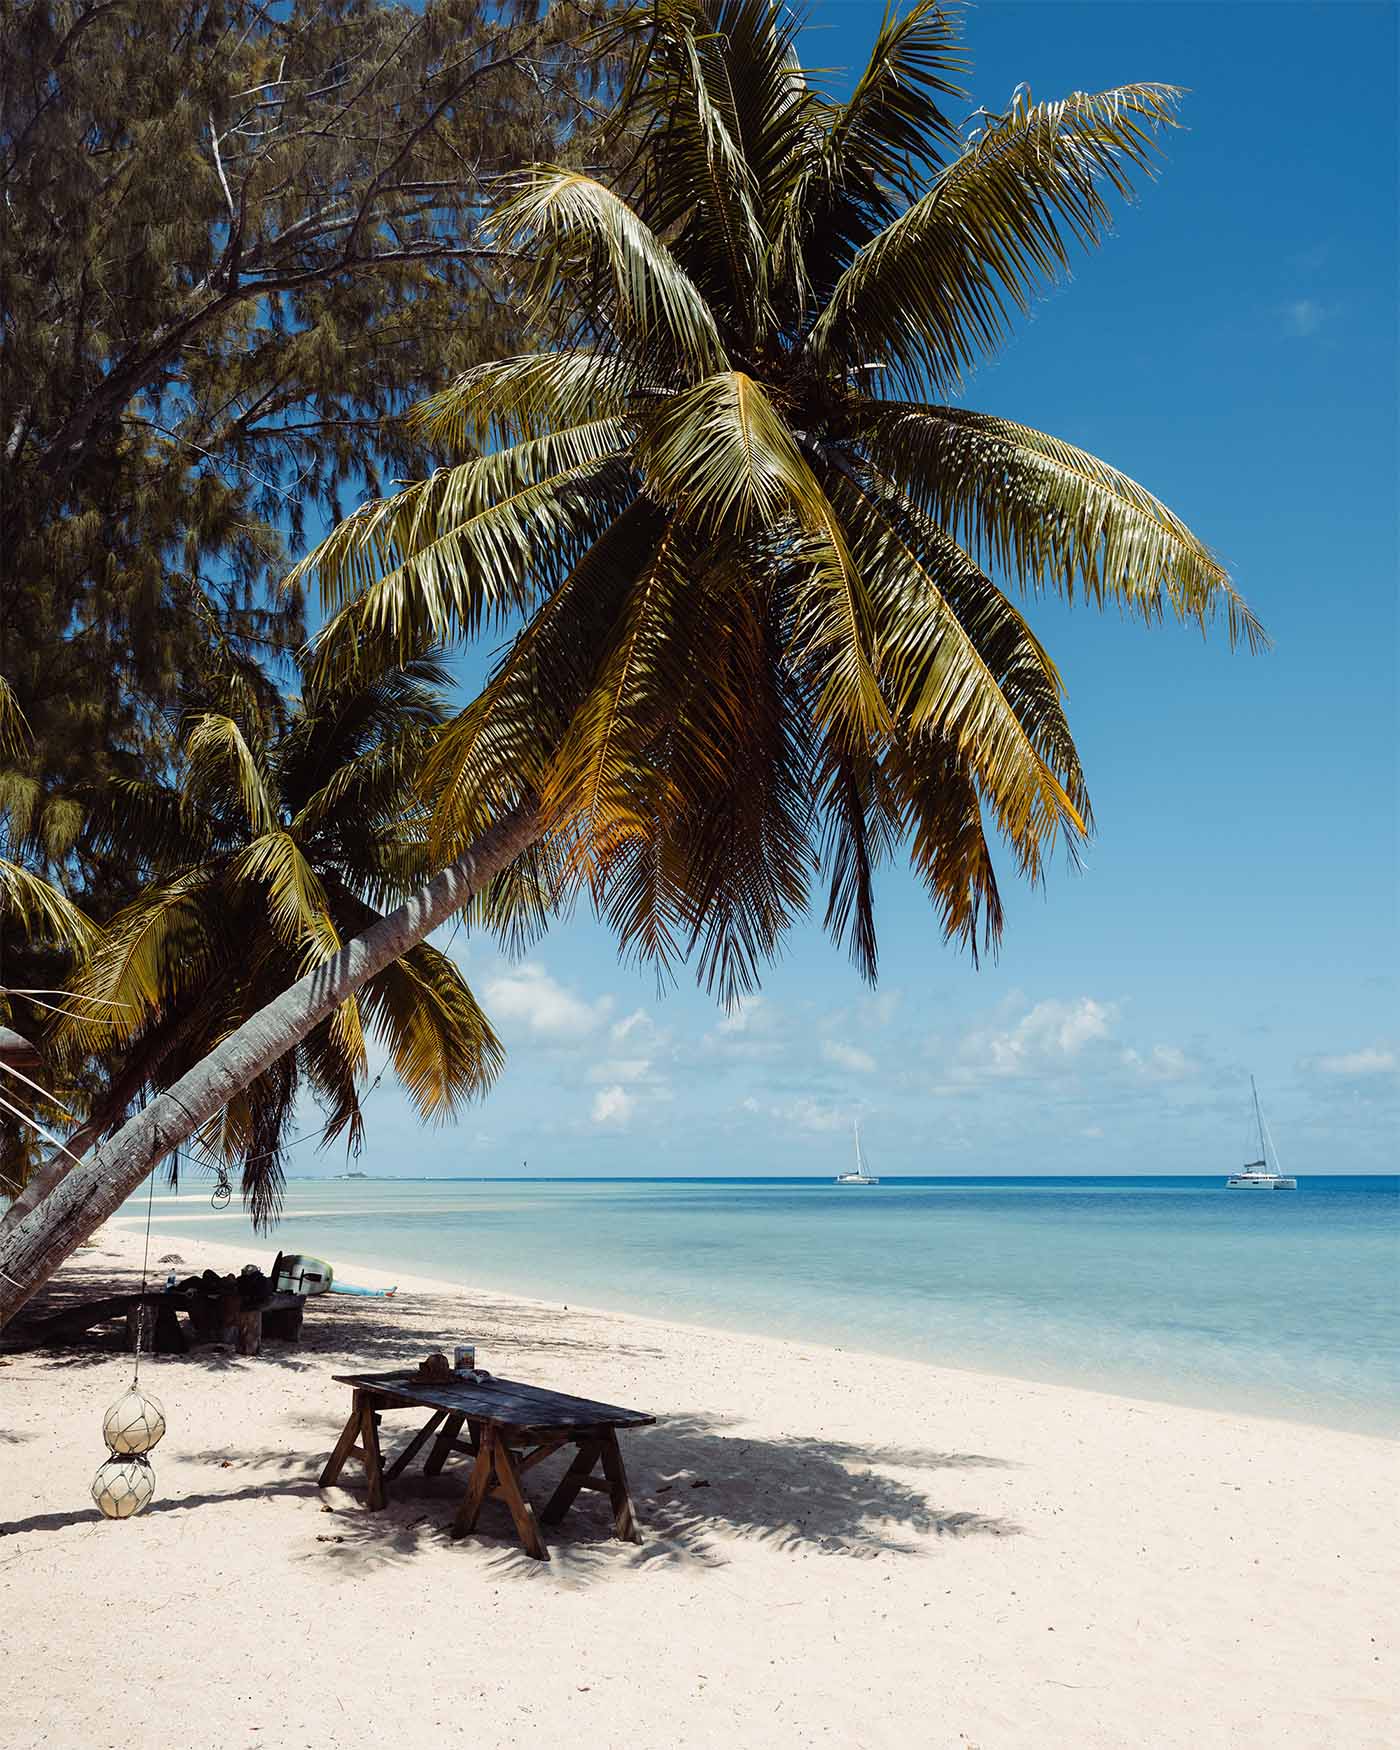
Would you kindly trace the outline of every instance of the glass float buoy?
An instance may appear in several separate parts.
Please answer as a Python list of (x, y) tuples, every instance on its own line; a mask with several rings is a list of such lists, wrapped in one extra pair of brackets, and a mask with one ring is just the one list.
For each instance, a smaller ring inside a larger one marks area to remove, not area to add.
[(99, 1467), (92, 1485), (92, 1498), (104, 1516), (110, 1519), (124, 1519), (139, 1513), (149, 1504), (154, 1492), (154, 1474), (146, 1458), (141, 1454), (120, 1455), (114, 1454)]
[(135, 1455), (147, 1453), (160, 1441), (166, 1431), (163, 1407), (158, 1400), (144, 1393), (134, 1384), (107, 1410), (103, 1423), (103, 1435), (109, 1449), (113, 1455)]

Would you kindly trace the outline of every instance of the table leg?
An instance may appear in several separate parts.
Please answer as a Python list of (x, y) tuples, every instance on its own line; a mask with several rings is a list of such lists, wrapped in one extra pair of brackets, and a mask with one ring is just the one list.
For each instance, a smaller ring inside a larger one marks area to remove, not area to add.
[(575, 1458), (561, 1480), (541, 1515), (544, 1524), (556, 1524), (561, 1522), (594, 1469), (601, 1452), (601, 1443), (596, 1437), (580, 1441)]
[(497, 1434), (493, 1440), (494, 1469), (500, 1486), (500, 1491), (508, 1506), (518, 1534), (528, 1554), (537, 1560), (550, 1561), (549, 1551), (539, 1531), (532, 1506), (523, 1492), (509, 1447)]
[(361, 1416), (361, 1446), (368, 1483), (367, 1506), (374, 1511), (383, 1509), (387, 1501), (382, 1459), (378, 1436), (378, 1417), (373, 1407), (373, 1400), (367, 1394), (363, 1398)]
[(440, 1473), (451, 1451), (465, 1419), (464, 1413), (453, 1413), (448, 1414), (424, 1468), (424, 1474), (430, 1476)]
[(478, 1450), (469, 1478), (467, 1489), (453, 1521), (452, 1535), (459, 1538), (475, 1531), (481, 1507), (493, 1481), (496, 1437), (494, 1428), (488, 1424), (481, 1432), (478, 1442)]
[(614, 1515), (614, 1536), (636, 1544), (642, 1543), (630, 1497), (622, 1457), (615, 1430), (608, 1428), (602, 1436), (601, 1451), (605, 1475), (609, 1485), (609, 1496)]
[(385, 1482), (392, 1481), (406, 1469), (448, 1412), (440, 1409), (435, 1411), (419, 1432), (412, 1439), (401, 1454), (395, 1459), (385, 1474)]
[(340, 1436), (318, 1479), (318, 1487), (324, 1487), (335, 1484), (360, 1432), (361, 1424), (360, 1394), (354, 1393), (352, 1401), (352, 1410)]

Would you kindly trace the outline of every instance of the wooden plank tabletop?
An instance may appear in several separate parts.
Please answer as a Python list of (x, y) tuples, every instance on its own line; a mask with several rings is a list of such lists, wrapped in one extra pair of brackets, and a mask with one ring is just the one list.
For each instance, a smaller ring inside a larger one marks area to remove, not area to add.
[(337, 1382), (384, 1397), (392, 1397), (407, 1405), (419, 1405), (465, 1415), (472, 1419), (520, 1429), (626, 1428), (653, 1425), (656, 1418), (642, 1412), (594, 1401), (495, 1376), (481, 1385), (462, 1380), (432, 1382), (422, 1380), (414, 1369), (395, 1372), (334, 1377)]

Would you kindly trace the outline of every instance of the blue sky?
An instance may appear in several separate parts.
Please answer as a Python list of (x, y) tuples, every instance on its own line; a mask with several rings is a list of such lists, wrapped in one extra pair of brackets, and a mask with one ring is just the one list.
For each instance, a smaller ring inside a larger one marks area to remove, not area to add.
[[(444, 1130), (420, 1126), (387, 1078), (369, 1102), (365, 1170), (387, 1173), (827, 1173), (846, 1164), (851, 1116), (861, 1113), (871, 1162), (884, 1173), (1226, 1172), (1245, 1158), (1249, 1072), (1255, 1072), (1285, 1167), (1300, 1174), (1394, 1170), (1399, 1133), (1397, 989), (1395, 9), (1387, 5), (1046, 4), (970, 10), (971, 103), (1002, 109), (1020, 80), (1039, 98), (1147, 78), (1191, 87), (1159, 179), (967, 389), (966, 403), (1056, 432), (1140, 478), (1222, 554), (1276, 643), (1258, 658), (1174, 626), (1152, 631), (1053, 602), (1032, 603), (1031, 620), (1062, 668), (1099, 827), (1082, 871), (1054, 868), (1042, 892), (1004, 883), (1008, 923), (1000, 960), (977, 969), (943, 945), (913, 881), (892, 874), (881, 893), (882, 983), (872, 994), (814, 925), (800, 929), (757, 1000), (728, 1018), (689, 984), (659, 999), (650, 976), (619, 967), (611, 940), (585, 915), (564, 923), (520, 966), (460, 932), (452, 944), (510, 1049), (507, 1073), (487, 1101)], [(856, 67), (878, 24), (878, 7), (816, 0), (804, 50), (811, 65)], [(344, 1158), (304, 1147), (289, 1162), (297, 1173), (344, 1171)]]

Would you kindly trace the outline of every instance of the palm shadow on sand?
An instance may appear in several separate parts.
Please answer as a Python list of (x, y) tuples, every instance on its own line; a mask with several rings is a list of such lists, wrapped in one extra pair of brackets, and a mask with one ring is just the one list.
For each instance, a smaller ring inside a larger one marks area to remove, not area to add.
[[(331, 1509), (309, 1524), (305, 1548), (294, 1559), (332, 1561), (347, 1577), (410, 1559), (426, 1545), (440, 1545), (521, 1575), (603, 1576), (613, 1565), (724, 1564), (723, 1542), (735, 1537), (852, 1559), (918, 1551), (933, 1537), (1007, 1536), (1021, 1529), (1003, 1516), (941, 1506), (925, 1491), (923, 1474), (1012, 1468), (1005, 1458), (950, 1450), (882, 1447), (818, 1437), (760, 1438), (729, 1418), (684, 1412), (660, 1415), (656, 1426), (623, 1436), (630, 1486), (645, 1540), (640, 1548), (612, 1540), (608, 1510), (599, 1496), (582, 1495), (563, 1525), (547, 1529), (553, 1562), (536, 1564), (521, 1552), (503, 1506), (488, 1502), (477, 1536), (453, 1545), (449, 1528), (467, 1476), (460, 1463), (431, 1479), (417, 1465), (396, 1480), (386, 1510), (368, 1513), (357, 1468), (348, 1466), (340, 1486), (319, 1492), (315, 1481), (341, 1425), (333, 1416), (296, 1416), (296, 1446), (181, 1454), (208, 1474), (208, 1486), (155, 1500), (149, 1513), (214, 1512), (231, 1501), (277, 1495), (302, 1497)], [(374, 1372), (414, 1363), (428, 1350), (449, 1346), (464, 1331), (497, 1360), (503, 1376), (529, 1378), (532, 1360), (607, 1353), (636, 1367), (662, 1352), (643, 1343), (622, 1344), (594, 1315), (570, 1312), (561, 1332), (559, 1308), (479, 1299), (464, 1295), (415, 1294), (395, 1302), (391, 1316), (375, 1301), (321, 1297), (308, 1306), (300, 1344), (266, 1343), (260, 1356), (246, 1359), (209, 1344), (159, 1361), (159, 1376), (172, 1389), (181, 1369), (272, 1368), (324, 1372)], [(30, 1350), (29, 1365), (64, 1367), (109, 1360), (123, 1345), (119, 1330), (58, 1350)], [(45, 1309), (102, 1291), (114, 1274), (98, 1261), (65, 1272), (62, 1295), (45, 1296)], [(4, 1528), (11, 1533), (54, 1529), (95, 1518), (94, 1510), (35, 1515)], [(541, 1505), (569, 1460), (562, 1452), (532, 1473), (530, 1495)], [(409, 1438), (418, 1420), (406, 1411), (383, 1424), (386, 1460)]]

